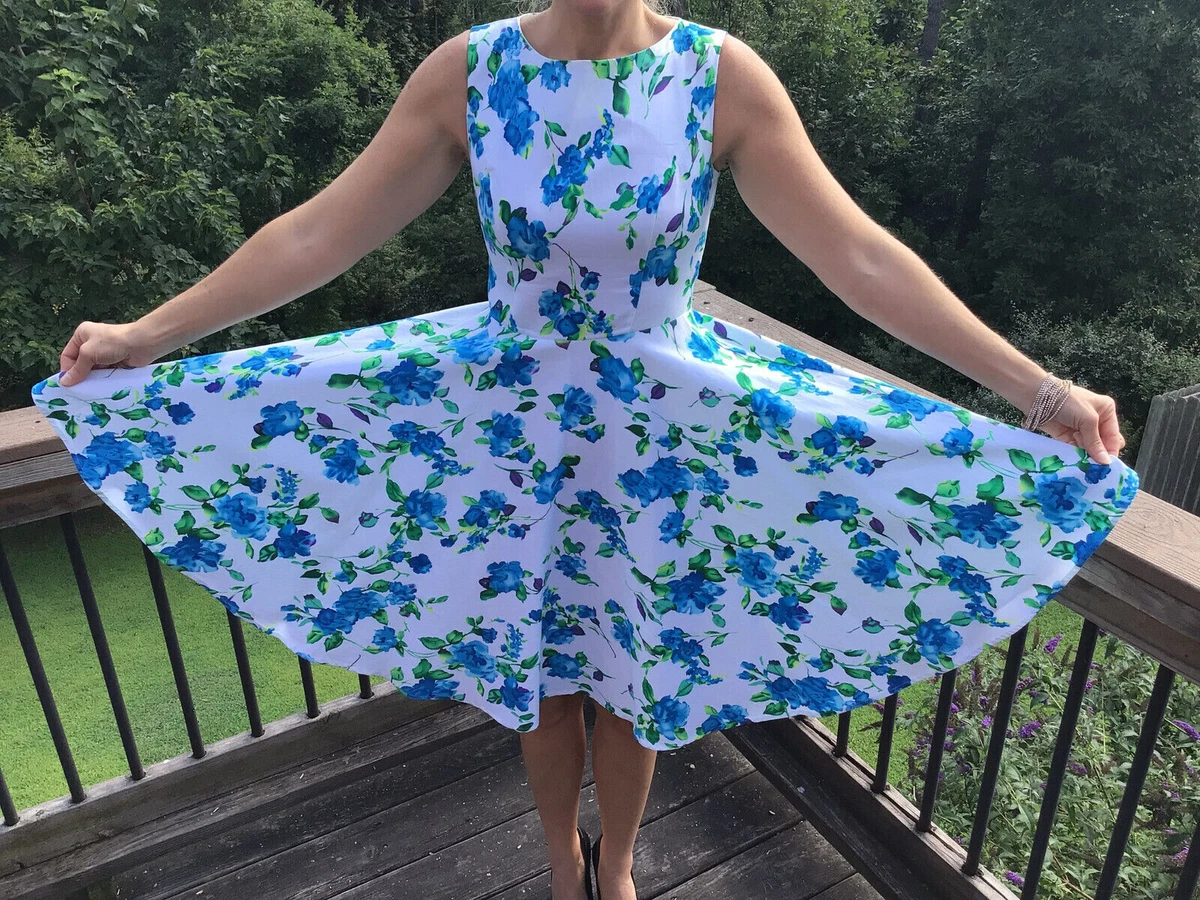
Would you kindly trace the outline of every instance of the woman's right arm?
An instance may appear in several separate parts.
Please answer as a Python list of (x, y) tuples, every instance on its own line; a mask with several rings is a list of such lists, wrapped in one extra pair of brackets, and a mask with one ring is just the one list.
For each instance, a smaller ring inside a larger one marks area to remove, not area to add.
[(126, 324), (81, 323), (62, 352), (60, 385), (71, 386), (84, 378), (91, 369), (119, 365), (144, 365), (197, 339), (280, 306), (331, 281), (407, 225), (446, 192), (466, 157), (466, 64), (468, 32), (464, 31), (436, 48), (411, 75), (378, 133), (364, 150), (334, 181), (305, 203), (267, 223), (201, 281), (134, 322)]

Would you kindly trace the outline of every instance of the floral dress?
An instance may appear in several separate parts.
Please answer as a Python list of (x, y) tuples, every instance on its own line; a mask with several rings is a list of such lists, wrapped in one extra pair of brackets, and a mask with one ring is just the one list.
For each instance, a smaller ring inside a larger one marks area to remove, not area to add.
[(871, 378), (698, 311), (692, 304), (718, 174), (712, 165), (714, 96), (724, 33), (683, 19), (653, 47), (613, 60), (554, 60), (532, 48), (515, 16), (471, 28), (467, 59), (469, 157), (488, 266), (486, 300), (432, 314), (275, 345), (94, 374), (69, 389), (51, 378), (33, 387), (34, 401), (59, 431), (83, 478), (163, 562), (196, 580), (230, 611), (309, 660), (388, 678), (408, 697), (466, 701), (518, 732), (538, 727), (541, 698), (582, 691), (626, 721), (646, 748), (670, 749), (742, 722), (847, 711), (962, 664), (1023, 626), (1076, 572), (1112, 528), (1137, 491), (1137, 473), (1119, 460), (1100, 466), (1072, 445)]

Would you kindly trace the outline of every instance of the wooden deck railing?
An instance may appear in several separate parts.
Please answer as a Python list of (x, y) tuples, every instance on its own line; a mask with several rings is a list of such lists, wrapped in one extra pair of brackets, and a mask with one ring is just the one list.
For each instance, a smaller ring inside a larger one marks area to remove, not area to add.
[[(0, 414), (0, 529), (58, 516), (131, 770), (129, 775), (86, 790), (80, 780), (0, 540), (0, 579), (71, 793), (23, 812), (15, 809), (0, 772), (0, 897), (62, 896), (45, 890), (45, 872), (32, 872), (55, 862), (57, 885), (83, 886), (90, 876), (145, 857), (152, 844), (144, 833), (152, 820), (236, 785), (391, 729), (433, 707), (408, 700), (387, 685), (374, 691), (364, 678), (360, 694), (318, 707), (307, 662), (299, 659), (307, 712), (273, 724), (260, 722), (239, 620), (228, 616), (245, 698), (249, 731), (211, 746), (204, 744), (191, 707), (187, 678), (155, 556), (145, 554), (193, 755), (142, 767), (108, 652), (72, 515), (100, 501), (79, 479), (69, 457), (46, 421), (32, 408)], [(886, 782), (896, 715), (896, 694), (885, 701), (877, 759), (869, 764), (847, 749), (851, 714), (840, 715), (837, 734), (807, 716), (739, 727), (725, 733), (819, 826), (831, 842), (892, 896), (916, 899), (910, 882), (880, 867), (874, 848), (885, 845), (909, 861), (945, 900), (996, 900), (1013, 897), (1006, 883), (979, 866), (1026, 635), (1025, 628), (1011, 638), (971, 840), (961, 848), (933, 821), (941, 753), (932, 755), (920, 809)], [(1142, 490), (1107, 540), (1056, 599), (1086, 619), (1067, 695), (1063, 723), (1046, 776), (1046, 789), (1021, 897), (1035, 897), (1098, 629), (1104, 629), (1146, 652), (1161, 664), (1096, 897), (1110, 898), (1175, 675), (1200, 683), (1200, 520)], [(937, 396), (840, 352), (701, 283), (693, 300), (697, 309), (926, 396)], [(121, 858), (90, 859), (86, 852), (101, 836), (130, 834), (128, 853)], [(935, 734), (944, 733), (956, 674), (941, 675)], [(1200, 870), (1199, 853), (1189, 856), (1174, 897), (1191, 898)]]

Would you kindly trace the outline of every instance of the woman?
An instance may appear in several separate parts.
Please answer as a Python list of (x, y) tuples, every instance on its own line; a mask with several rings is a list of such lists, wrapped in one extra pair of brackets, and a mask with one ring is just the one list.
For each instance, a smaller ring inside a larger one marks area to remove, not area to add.
[[(1102, 542), (1136, 492), (1136, 474), (1115, 458), (1123, 446), (1113, 399), (1056, 379), (983, 325), (911, 251), (861, 211), (822, 165), (782, 84), (750, 47), (724, 31), (665, 17), (637, 0), (555, 0), (544, 12), (475, 26), (440, 45), (413, 73), (377, 136), (341, 176), (307, 203), (269, 223), (204, 280), (132, 324), (81, 323), (61, 355), (62, 375), (35, 387), (35, 399), (69, 445), (84, 478), (166, 562), (189, 574), (235, 612), (311, 659), (390, 678), (410, 696), (463, 699), (517, 730), (547, 840), (555, 900), (590, 897), (592, 871), (604, 900), (633, 900), (632, 852), (658, 752), (741, 722), (850, 709), (966, 661), (1023, 626)], [(1027, 413), (1024, 430), (870, 379), (696, 311), (691, 305), (718, 170), (728, 167), (749, 209), (846, 304), (884, 329), (987, 386)], [(328, 282), (412, 221), (442, 194), (468, 160), (489, 260), (488, 300), (433, 315), (286, 344), (88, 377), (95, 368), (142, 367), (205, 335), (283, 304)], [(596, 701), (593, 765), (603, 827), (603, 854), (575, 827), (585, 748), (583, 696)]]

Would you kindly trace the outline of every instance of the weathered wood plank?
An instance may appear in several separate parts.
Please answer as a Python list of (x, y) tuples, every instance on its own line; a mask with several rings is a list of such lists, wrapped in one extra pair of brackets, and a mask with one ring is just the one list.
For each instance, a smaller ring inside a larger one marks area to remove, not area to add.
[[(16, 826), (0, 829), (0, 856), (5, 866), (0, 885), (15, 896), (47, 897), (46, 884), (79, 887), (236, 822), (266, 802), (278, 809), (297, 798), (352, 781), (364, 767), (427, 744), (445, 743), (464, 730), (484, 728), (491, 720), (484, 712), (449, 701), (412, 701), (384, 682), (369, 701), (351, 695), (326, 705), (317, 720), (300, 713), (267, 725), (265, 735), (255, 739), (247, 732), (213, 744), (204, 759), (181, 756), (146, 767), (146, 777), (138, 782), (119, 777), (89, 789), (89, 799), (74, 805), (66, 797), (34, 807)], [(398, 737), (391, 733), (405, 725)]]
[[(802, 787), (801, 802), (815, 825), (882, 894), (919, 900), (933, 896), (943, 900), (1013, 900), (1006, 884), (987, 870), (969, 877), (961, 873), (966, 851), (936, 824), (928, 834), (914, 830), (920, 810), (890, 784), (879, 794), (870, 789), (874, 770), (850, 750), (845, 757), (834, 757), (835, 736), (818, 719), (786, 719), (742, 727), (734, 737), (739, 747), (743, 738), (757, 746), (761, 754), (751, 757), (762, 771), (774, 772), (772, 780), (780, 779)], [(927, 880), (928, 888), (914, 887), (909, 878)], [(897, 881), (907, 865), (912, 875)]]
[[(759, 773), (750, 773), (726, 786), (642, 826), (641, 837), (635, 849), (634, 876), (641, 892), (653, 897), (799, 821), (799, 816)], [(427, 900), (479, 900), (521, 885), (545, 868), (545, 857), (540, 845), (543, 831), (534, 810), (473, 837), (389, 872), (337, 897), (341, 900), (365, 900), (386, 896), (418, 896)], [(595, 793), (591, 784), (584, 795)], [(670, 778), (657, 784), (670, 785)]]
[(855, 874), (854, 869), (825, 839), (809, 821), (802, 822), (699, 874), (670, 891), (671, 900), (713, 900), (718, 897), (733, 900), (809, 900)]
[(0, 413), (0, 465), (62, 451), (62, 444), (50, 424), (34, 406)]
[(42, 520), (66, 513), (100, 506), (103, 501), (75, 474), (64, 477), (29, 484), (0, 492), (0, 529), (12, 527)]
[(885, 900), (861, 874), (856, 873), (838, 884), (816, 896), (813, 900)]
[(379, 813), (513, 759), (521, 752), (518, 734), (494, 724), (438, 750), (397, 765), (376, 764), (366, 775), (339, 789), (324, 791), (273, 813), (266, 814), (154, 858), (114, 879), (121, 896), (157, 900), (191, 889)]
[[(884, 840), (873, 830), (875, 823), (865, 823), (863, 810), (854, 803), (862, 798), (845, 796), (849, 790), (858, 790), (825, 777), (823, 772), (786, 752), (792, 747), (775, 738), (771, 725), (789, 726), (799, 724), (793, 720), (779, 720), (775, 722), (743, 725), (725, 734), (789, 800), (796, 805), (833, 846), (857, 870), (867, 875), (880, 891), (897, 900), (927, 900), (934, 895), (925, 881), (927, 875), (910, 854), (901, 849), (905, 845)], [(887, 814), (888, 810), (875, 809), (877, 815)], [(983, 900), (982, 895), (976, 895), (972, 900)], [(888, 793), (897, 794), (889, 785)], [(998, 896), (986, 900), (1002, 900)]]
[[(267, 896), (271, 892), (298, 900), (317, 900), (357, 889), (377, 877), (458, 846), (523, 815), (536, 815), (522, 760), (515, 757), (435, 791), (428, 792), (324, 834), (261, 861), (178, 894), (180, 900), (202, 887), (205, 897), (238, 899), (253, 895)], [(661, 756), (657, 764), (662, 767), (647, 805), (647, 818), (660, 815), (750, 773), (750, 764), (727, 744), (710, 750), (694, 745)], [(594, 813), (590, 765), (586, 766), (581, 815), (585, 825)], [(534, 846), (527, 847), (525, 855), (538, 852), (542, 837), (538, 826)], [(425, 896), (408, 883), (401, 893), (407, 896)], [(512, 740), (495, 732), (497, 739)]]

